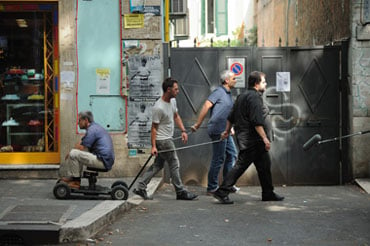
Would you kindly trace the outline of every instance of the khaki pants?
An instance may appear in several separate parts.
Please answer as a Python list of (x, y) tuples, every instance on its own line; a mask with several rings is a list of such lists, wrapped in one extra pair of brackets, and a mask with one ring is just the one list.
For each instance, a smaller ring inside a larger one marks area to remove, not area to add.
[(65, 162), (60, 165), (59, 173), (61, 177), (81, 177), (82, 175), (83, 168), (84, 166), (94, 168), (105, 169), (104, 163), (100, 160), (93, 154), (89, 152), (75, 149), (72, 149), (69, 154), (69, 156)]

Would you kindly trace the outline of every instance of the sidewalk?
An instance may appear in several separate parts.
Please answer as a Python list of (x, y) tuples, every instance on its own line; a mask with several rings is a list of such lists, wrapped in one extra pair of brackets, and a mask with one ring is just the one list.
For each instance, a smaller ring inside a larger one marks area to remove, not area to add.
[[(98, 231), (106, 225), (114, 221), (117, 214), (121, 213), (141, 203), (144, 199), (132, 193), (133, 187), (132, 187), (127, 201), (115, 201), (111, 200), (110, 196), (100, 196), (95, 198), (80, 196), (76, 198), (65, 200), (59, 200), (54, 197), (53, 190), (56, 180), (45, 179), (39, 180), (40, 179), (14, 180), (0, 179), (0, 245), (7, 244), (18, 243), (22, 241), (33, 244), (45, 244), (63, 242), (73, 242), (85, 240)], [(132, 178), (120, 179), (109, 179), (101, 178), (97, 180), (99, 185), (110, 187), (113, 182), (117, 180), (124, 180), (128, 185), (132, 183)], [(161, 182), (161, 178), (154, 178), (148, 186), (148, 194), (153, 194)], [(82, 184), (87, 186), (87, 180), (83, 179)]]

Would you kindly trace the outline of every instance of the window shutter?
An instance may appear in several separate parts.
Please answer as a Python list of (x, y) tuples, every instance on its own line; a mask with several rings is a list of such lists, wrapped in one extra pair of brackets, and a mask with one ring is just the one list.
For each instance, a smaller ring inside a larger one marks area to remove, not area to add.
[(216, 36), (227, 35), (228, 33), (228, 19), (227, 15), (228, 11), (227, 4), (227, 0), (216, 0), (216, 11), (215, 15), (216, 23)]
[(206, 12), (205, 7), (205, 1), (207, 0), (202, 0), (201, 3), (201, 35), (205, 35), (206, 30), (206, 26), (205, 15), (206, 15), (205, 10)]
[(174, 36), (177, 38), (183, 38), (189, 36), (189, 26), (187, 4), (187, 0), (171, 0), (170, 3), (170, 18), (174, 26)]
[(170, 13), (173, 14), (185, 14), (187, 9), (187, 4), (186, 0), (171, 0), (170, 5)]
[(179, 38), (180, 37), (185, 37), (189, 36), (188, 17), (186, 16), (182, 18), (178, 18), (174, 19), (175, 27), (175, 37)]

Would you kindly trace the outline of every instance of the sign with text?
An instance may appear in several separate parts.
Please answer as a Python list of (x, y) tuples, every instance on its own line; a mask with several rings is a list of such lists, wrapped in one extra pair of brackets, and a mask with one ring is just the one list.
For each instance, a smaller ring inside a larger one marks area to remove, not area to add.
[(276, 91), (283, 92), (289, 92), (290, 90), (290, 72), (277, 72), (276, 75)]

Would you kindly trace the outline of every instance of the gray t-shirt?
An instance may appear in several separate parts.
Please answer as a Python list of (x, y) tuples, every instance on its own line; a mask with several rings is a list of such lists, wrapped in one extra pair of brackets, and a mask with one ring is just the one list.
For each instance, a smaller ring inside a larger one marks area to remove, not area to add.
[(157, 100), (152, 109), (152, 122), (158, 124), (159, 124), (157, 132), (156, 140), (163, 140), (172, 138), (172, 137), (174, 133), (174, 115), (177, 111), (177, 107), (175, 98), (172, 98), (169, 103), (165, 101), (161, 98)]

